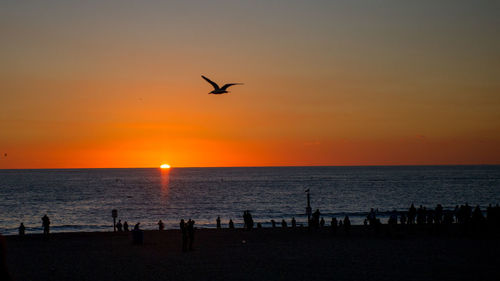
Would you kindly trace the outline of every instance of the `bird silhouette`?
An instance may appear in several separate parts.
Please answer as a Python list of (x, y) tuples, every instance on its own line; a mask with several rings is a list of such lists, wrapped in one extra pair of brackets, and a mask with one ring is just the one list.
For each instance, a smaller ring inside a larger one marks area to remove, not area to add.
[(209, 94), (222, 94), (229, 93), (229, 91), (227, 91), (227, 87), (228, 88), (235, 85), (243, 85), (243, 83), (230, 83), (226, 84), (221, 87), (218, 86), (218, 84), (212, 81), (206, 77), (202, 75), (201, 77), (209, 83), (214, 87), (214, 90), (208, 93)]

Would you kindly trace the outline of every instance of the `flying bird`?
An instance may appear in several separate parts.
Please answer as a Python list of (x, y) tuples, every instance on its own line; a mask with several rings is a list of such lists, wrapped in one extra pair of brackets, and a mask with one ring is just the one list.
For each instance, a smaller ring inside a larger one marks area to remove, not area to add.
[(218, 84), (212, 81), (206, 77), (202, 75), (201, 77), (209, 83), (214, 87), (214, 90), (208, 93), (209, 94), (222, 94), (229, 93), (229, 91), (227, 91), (227, 87), (228, 88), (235, 85), (243, 85), (243, 83), (228, 83), (221, 87), (218, 86)]

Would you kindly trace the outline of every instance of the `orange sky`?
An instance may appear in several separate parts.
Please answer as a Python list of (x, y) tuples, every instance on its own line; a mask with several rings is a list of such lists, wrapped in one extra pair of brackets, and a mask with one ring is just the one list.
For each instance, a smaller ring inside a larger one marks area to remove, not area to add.
[[(498, 33), (498, 4), (461, 1), (426, 2), (362, 1), (351, 3), (336, 1), (297, 1), (247, 2), (228, 1), (136, 2), (88, 1), (84, 3), (13, 1), (0, 3), (0, 35), (5, 39), (0, 46), (0, 92), (2, 108), (0, 112), (0, 168), (154, 167), (166, 163), (177, 166), (362, 165), (463, 164), (500, 164), (500, 37)], [(242, 81), (245, 85), (232, 87), (230, 95), (208, 96), (211, 86), (200, 78), (201, 73), (220, 83)]]

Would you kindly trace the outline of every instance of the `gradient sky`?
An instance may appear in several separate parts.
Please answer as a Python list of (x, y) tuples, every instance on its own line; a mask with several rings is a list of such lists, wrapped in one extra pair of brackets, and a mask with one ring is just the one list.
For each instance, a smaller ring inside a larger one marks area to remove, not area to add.
[[(236, 1), (0, 1), (0, 168), (153, 167), (166, 163), (176, 166), (356, 165), (461, 164), (500, 164), (500, 1), (300, 1), (296, 0)], [(219, 96), (207, 95), (212, 87), (200, 78), (201, 73), (218, 82), (245, 82), (244, 86), (233, 86), (231, 94)]]

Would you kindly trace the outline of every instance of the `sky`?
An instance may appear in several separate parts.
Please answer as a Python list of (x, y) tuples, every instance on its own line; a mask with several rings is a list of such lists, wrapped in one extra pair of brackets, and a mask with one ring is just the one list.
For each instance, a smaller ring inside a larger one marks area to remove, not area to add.
[[(196, 0), (174, 1), (12, 1), (0, 0), (0, 168), (68, 168), (157, 167), (165, 162), (175, 167), (241, 166), (500, 164), (500, 1), (372, 1), (298, 0), (212, 1)], [(245, 85), (231, 87), (227, 95), (207, 95), (213, 88), (199, 76), (204, 75), (219, 83), (241, 82)]]

